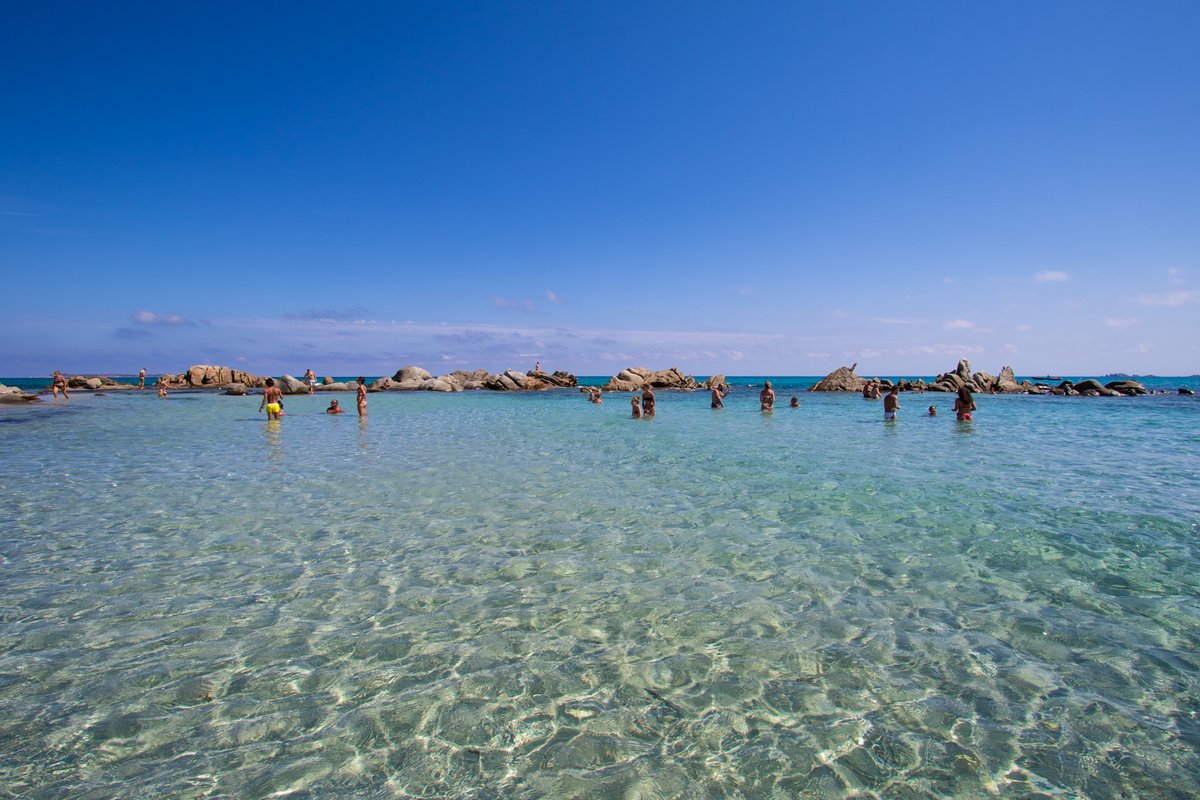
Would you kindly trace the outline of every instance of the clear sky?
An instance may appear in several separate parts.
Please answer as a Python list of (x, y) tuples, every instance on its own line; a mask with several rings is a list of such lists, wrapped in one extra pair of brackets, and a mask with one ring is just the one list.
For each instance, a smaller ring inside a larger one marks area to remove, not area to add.
[(0, 375), (181, 370), (193, 363), (225, 364), (258, 373), (388, 374), (409, 363), (434, 371), (544, 367), (605, 376), (626, 366), (677, 367), (691, 374), (822, 374), (856, 361), (862, 374), (935, 374), (966, 358), (991, 373), (1010, 363), (1019, 374), (1197, 373), (1200, 362), (1200, 2), (565, 2), (47, 2), (6, 3), (0, 33)]

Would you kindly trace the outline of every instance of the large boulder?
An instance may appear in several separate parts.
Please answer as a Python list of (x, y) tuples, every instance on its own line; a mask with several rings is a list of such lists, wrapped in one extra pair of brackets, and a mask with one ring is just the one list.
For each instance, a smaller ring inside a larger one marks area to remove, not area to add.
[(509, 369), (502, 374), (509, 379), (517, 388), (522, 389), (526, 388), (528, 382), (528, 378), (526, 375), (515, 370)]
[(811, 387), (809, 391), (818, 392), (856, 392), (861, 393), (867, 381), (855, 373), (856, 363), (848, 367), (842, 366), (830, 373), (815, 385)]
[(19, 404), (37, 400), (39, 398), (34, 394), (26, 393), (16, 387), (9, 387), (0, 383), (0, 403), (13, 404)]
[(395, 381), (387, 377), (382, 377), (377, 379), (368, 385), (368, 391), (372, 392), (376, 392), (392, 390), (398, 388)]
[(702, 384), (702, 388), (709, 391), (726, 386), (727, 382), (726, 376), (723, 374), (719, 374), (710, 377)]
[(224, 394), (234, 396), (243, 396), (247, 394), (247, 387), (241, 383), (232, 383), (224, 386)]
[(647, 385), (656, 389), (694, 390), (700, 387), (692, 376), (686, 375), (674, 367), (664, 370), (654, 371), (639, 367), (630, 367), (614, 376), (602, 387), (602, 391), (637, 391)]
[(1011, 366), (1005, 366), (1001, 370), (999, 375), (996, 380), (996, 385), (997, 391), (1007, 394), (1020, 393), (1026, 391), (1026, 388), (1016, 382), (1014, 372)]
[(416, 380), (419, 384), (433, 377), (431, 373), (420, 367), (410, 365), (402, 368), (392, 376), (392, 380), (399, 383)]
[(450, 392), (456, 391), (453, 384), (441, 378), (432, 378), (432, 377), (421, 383), (419, 390), (429, 391)]
[(972, 374), (971, 381), (979, 393), (988, 393), (996, 390), (996, 379), (991, 374), (984, 371), (979, 371)]
[(528, 387), (541, 389), (554, 388), (571, 388), (579, 386), (577, 376), (562, 370), (557, 370), (551, 374), (540, 371), (531, 370), (525, 375), (530, 381), (534, 381), (538, 385)]
[(356, 388), (356, 383), (352, 384), (344, 382), (332, 382), (320, 385), (314, 388), (316, 392), (341, 392), (354, 391)]
[(1106, 388), (1123, 395), (1131, 396), (1148, 394), (1145, 386), (1136, 380), (1127, 379), (1125, 380), (1116, 380), (1105, 384)]
[(276, 385), (284, 395), (296, 395), (308, 393), (308, 387), (306, 382), (303, 382), (290, 375), (286, 374), (276, 381)]
[(484, 388), (495, 391), (515, 391), (521, 388), (506, 374), (493, 374), (488, 376), (484, 383)]

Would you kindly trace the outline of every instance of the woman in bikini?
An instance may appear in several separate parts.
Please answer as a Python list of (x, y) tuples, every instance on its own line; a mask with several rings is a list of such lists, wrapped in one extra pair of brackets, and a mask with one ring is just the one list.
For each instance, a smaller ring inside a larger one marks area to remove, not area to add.
[(367, 405), (366, 396), (365, 377), (361, 376), (357, 379), (357, 410), (360, 417), (366, 415), (366, 409)]
[(955, 401), (953, 410), (955, 411), (957, 420), (962, 421), (967, 421), (972, 420), (972, 412), (977, 408), (969, 389), (965, 386), (958, 389), (958, 396)]

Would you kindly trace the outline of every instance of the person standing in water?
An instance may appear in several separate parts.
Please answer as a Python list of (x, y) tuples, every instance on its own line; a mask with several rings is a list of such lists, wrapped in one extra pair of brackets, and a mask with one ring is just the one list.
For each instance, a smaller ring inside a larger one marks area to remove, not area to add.
[(775, 394), (770, 381), (766, 381), (763, 388), (760, 393), (760, 411), (772, 411), (775, 400)]
[(632, 417), (639, 420), (643, 415), (639, 397), (635, 394), (631, 399)]
[(261, 412), (265, 409), (267, 413), (268, 420), (279, 420), (282, 412), (282, 393), (280, 389), (276, 387), (273, 378), (267, 378), (259, 411)]
[(357, 379), (357, 392), (356, 399), (358, 414), (361, 417), (366, 416), (366, 411), (367, 405), (366, 394), (365, 377), (361, 376)]
[(143, 391), (145, 387), (146, 369), (142, 368), (139, 373), (139, 382), (138, 389)]
[(719, 409), (723, 408), (723, 398), (728, 396), (730, 392), (729, 388), (727, 384), (720, 384), (713, 387), (711, 395), (711, 409)]
[(655, 409), (656, 399), (650, 384), (646, 384), (642, 394), (642, 407), (644, 416), (650, 417), (655, 415)]
[(65, 378), (58, 370), (54, 370), (53, 373), (52, 386), (51, 386), (53, 398), (57, 399), (59, 390), (62, 391), (64, 399), (69, 399), (67, 383)]
[(899, 385), (893, 385), (884, 399), (884, 420), (896, 420), (896, 413), (900, 407), (898, 394), (899, 390)]
[(958, 396), (955, 401), (953, 409), (956, 414), (956, 419), (960, 421), (969, 421), (973, 419), (972, 412), (977, 408), (969, 389), (965, 386), (958, 389)]

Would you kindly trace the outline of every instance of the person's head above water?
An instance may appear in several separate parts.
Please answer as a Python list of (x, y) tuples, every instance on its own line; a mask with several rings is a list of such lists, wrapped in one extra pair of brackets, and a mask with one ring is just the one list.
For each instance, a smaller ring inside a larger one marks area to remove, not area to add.
[(273, 378), (267, 378), (265, 385), (267, 387), (273, 387), (275, 384)]

